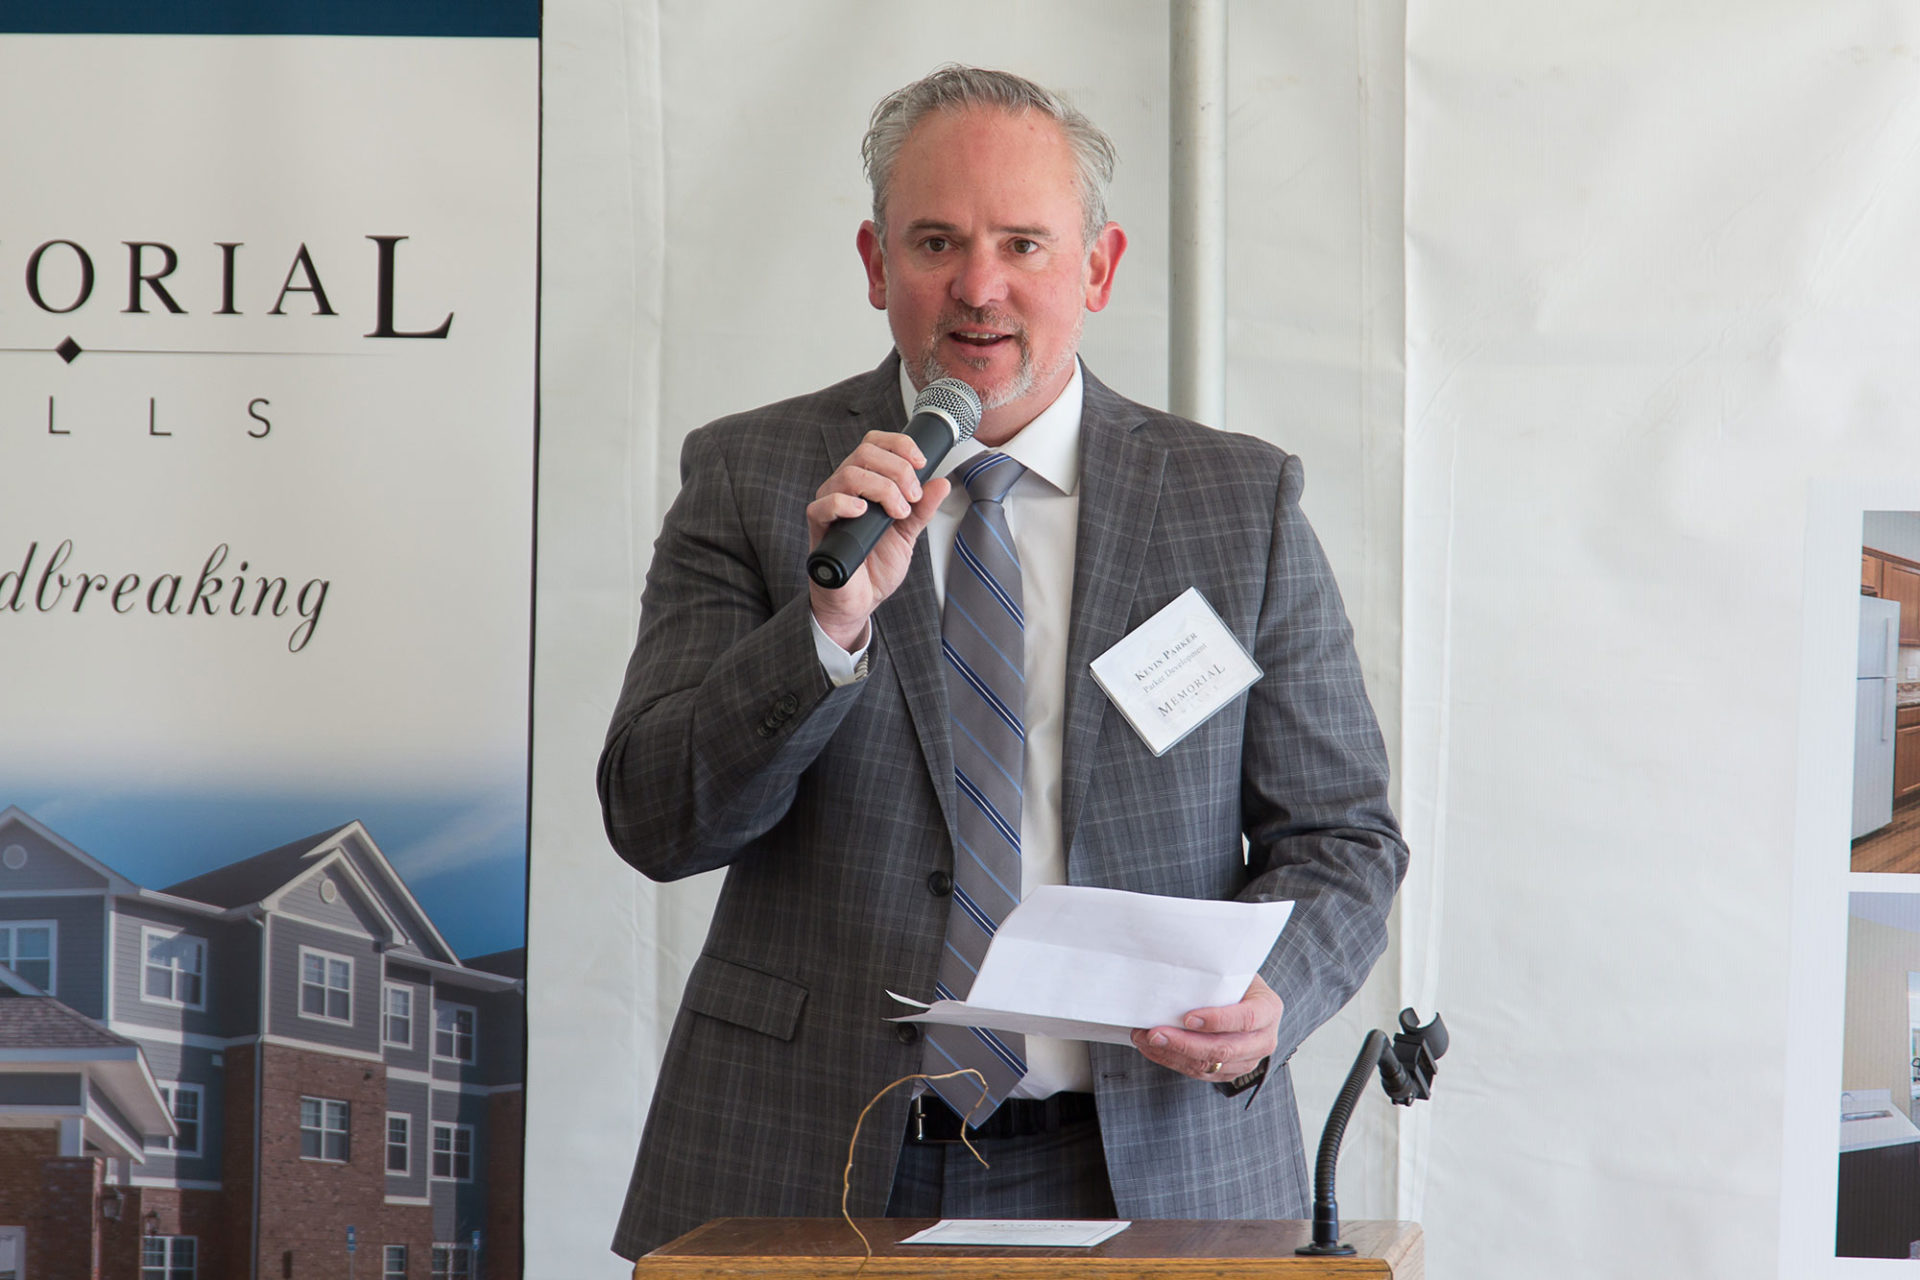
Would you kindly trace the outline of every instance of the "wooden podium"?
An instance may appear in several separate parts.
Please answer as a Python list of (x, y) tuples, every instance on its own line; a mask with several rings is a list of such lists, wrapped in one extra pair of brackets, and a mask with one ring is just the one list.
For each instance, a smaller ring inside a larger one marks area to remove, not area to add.
[(847, 1280), (859, 1270), (862, 1280), (918, 1280), (925, 1277), (1003, 1277), (1009, 1280), (1238, 1280), (1255, 1277), (1289, 1280), (1380, 1278), (1419, 1280), (1424, 1266), (1420, 1228), (1411, 1222), (1344, 1222), (1341, 1238), (1358, 1250), (1354, 1257), (1304, 1257), (1294, 1250), (1311, 1239), (1311, 1224), (1303, 1221), (1191, 1220), (1140, 1221), (1091, 1248), (1030, 1248), (900, 1245), (899, 1240), (933, 1224), (933, 1219), (858, 1219), (874, 1250), (863, 1271), (864, 1248), (843, 1219), (717, 1219), (646, 1255), (635, 1264), (634, 1280), (670, 1280), (685, 1277), (764, 1277), (770, 1280)]

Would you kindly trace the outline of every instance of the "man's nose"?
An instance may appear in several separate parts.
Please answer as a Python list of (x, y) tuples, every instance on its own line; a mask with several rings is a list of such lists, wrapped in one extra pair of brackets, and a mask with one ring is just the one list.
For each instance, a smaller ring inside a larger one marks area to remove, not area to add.
[(963, 257), (950, 288), (951, 295), (963, 304), (977, 309), (1003, 302), (1007, 295), (1007, 275), (1003, 264), (991, 253), (969, 252)]

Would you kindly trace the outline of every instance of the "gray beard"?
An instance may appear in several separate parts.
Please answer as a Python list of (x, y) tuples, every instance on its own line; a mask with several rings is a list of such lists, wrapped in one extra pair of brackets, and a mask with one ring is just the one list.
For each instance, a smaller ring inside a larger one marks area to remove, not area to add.
[[(1084, 327), (1084, 312), (1059, 364), (1044, 371), (1035, 371), (1031, 348), (1023, 331), (1011, 336), (1019, 347), (1020, 357), (1015, 373), (1004, 386), (982, 397), (982, 412), (993, 410), (1014, 402), (1028, 394), (1042, 377), (1051, 380), (1075, 358), (1079, 339)], [(929, 340), (926, 348), (917, 358), (907, 359), (908, 373), (917, 390), (923, 390), (928, 384), (941, 378), (958, 376), (936, 354), (940, 333), (951, 326), (944, 324)]]
[[(981, 397), (983, 411), (991, 411), (1020, 399), (1032, 389), (1035, 379), (1031, 351), (1023, 336), (1015, 336), (1013, 340), (1019, 345), (1020, 359), (1014, 375), (1002, 387)], [(937, 335), (918, 359), (909, 362), (909, 373), (917, 388), (922, 390), (930, 383), (942, 378), (960, 376), (939, 359), (932, 347), (939, 341)]]

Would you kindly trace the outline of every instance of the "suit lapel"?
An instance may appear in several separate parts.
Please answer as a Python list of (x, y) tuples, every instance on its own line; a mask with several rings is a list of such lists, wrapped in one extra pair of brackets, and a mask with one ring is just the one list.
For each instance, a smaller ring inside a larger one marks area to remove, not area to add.
[[(944, 662), (940, 647), (941, 620), (924, 536), (916, 545), (906, 580), (875, 612), (876, 647), (885, 654), (903, 694), (951, 835), (954, 821), (954, 779)], [(854, 396), (845, 419), (822, 428), (831, 471), (854, 449), (868, 430), (903, 430), (906, 418), (899, 391), (898, 356), (890, 356)]]
[(1074, 835), (1088, 789), (1095, 748), (1108, 702), (1089, 671), (1089, 663), (1124, 636), (1154, 524), (1166, 452), (1140, 438), (1137, 430), (1145, 421), (1140, 407), (1116, 395), (1087, 372), (1081, 436), (1080, 495), (1067, 658), (1062, 786), (1063, 841), (1072, 881)]

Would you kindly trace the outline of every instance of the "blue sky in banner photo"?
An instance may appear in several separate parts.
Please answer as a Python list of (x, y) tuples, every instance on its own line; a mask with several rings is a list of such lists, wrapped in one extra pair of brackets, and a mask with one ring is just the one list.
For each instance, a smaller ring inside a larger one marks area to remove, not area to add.
[(95, 784), (86, 793), (43, 786), (0, 796), (0, 807), (15, 804), (80, 849), (145, 887), (161, 888), (304, 837), (360, 820), (456, 953), (465, 958), (521, 946), (525, 943), (526, 807), (524, 778), (504, 778), (493, 791), (413, 796), (328, 794), (106, 791)]

